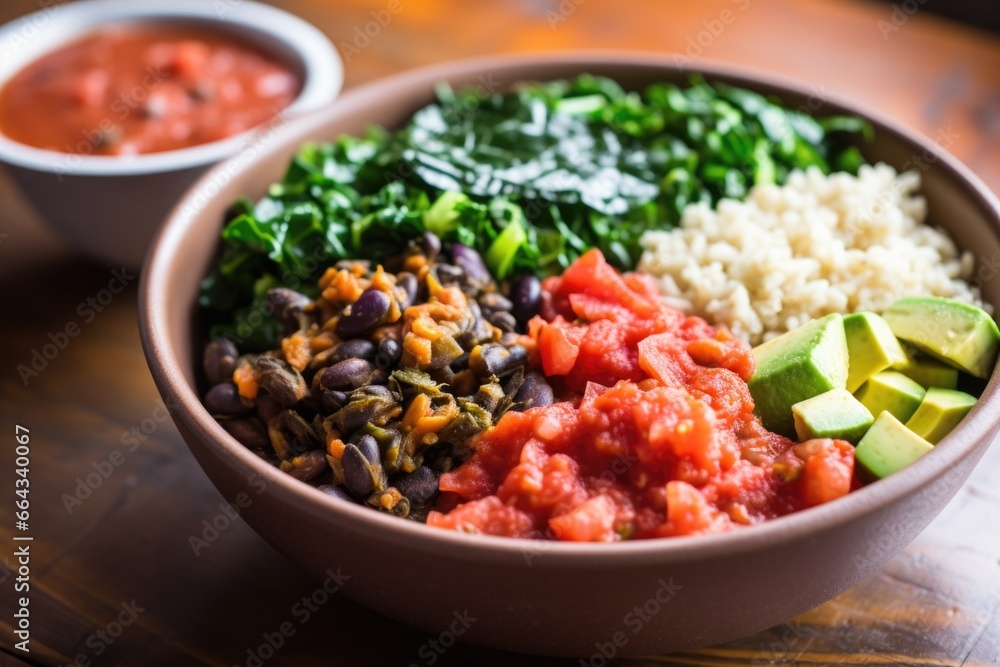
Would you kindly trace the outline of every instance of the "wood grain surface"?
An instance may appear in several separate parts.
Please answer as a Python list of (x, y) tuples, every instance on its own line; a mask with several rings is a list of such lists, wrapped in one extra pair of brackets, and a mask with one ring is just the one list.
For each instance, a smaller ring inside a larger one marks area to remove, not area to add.
[[(320, 608), (274, 651), (259, 648), (292, 617), (292, 606), (317, 586), (237, 518), (195, 557), (188, 540), (220, 513), (223, 500), (198, 467), (163, 410), (141, 354), (136, 324), (136, 282), (92, 315), (86, 299), (98, 297), (112, 277), (111, 270), (77, 257), (47, 230), (5, 176), (0, 181), (0, 563), (0, 665), (428, 665), (429, 637), (336, 597)], [(820, 91), (848, 95), (896, 117), (931, 137), (946, 131), (956, 138), (949, 147), (997, 191), (1000, 174), (1000, 39), (916, 10), (912, 16), (889, 5), (843, 0), (513, 0), (502, 1), (418, 0), (286, 0), (277, 3), (321, 27), (345, 54), (348, 87), (414, 66), (477, 54), (579, 48), (626, 48), (732, 61), (809, 80)], [(945, 512), (905, 551), (874, 576), (825, 605), (774, 629), (727, 644), (681, 654), (609, 661), (618, 666), (784, 664), (992, 665), (1000, 663), (1000, 447), (995, 446)], [(14, 650), (15, 569), (13, 511), (15, 423), (31, 429), (31, 654)], [(439, 665), (578, 665), (586, 662), (513, 656), (456, 644), (435, 662)], [(81, 330), (27, 387), (15, 369), (72, 322)], [(5, 0), (0, 9), (2, 22), (51, 4), (45, 0)], [(89, 476), (91, 483), (79, 504), (65, 502)], [(239, 11), (240, 0), (216, 0)]]

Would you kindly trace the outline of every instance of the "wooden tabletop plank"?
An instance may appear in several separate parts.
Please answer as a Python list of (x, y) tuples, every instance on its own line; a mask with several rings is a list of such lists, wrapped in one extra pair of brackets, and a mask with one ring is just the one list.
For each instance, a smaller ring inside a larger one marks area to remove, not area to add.
[[(0, 278), (0, 368), (0, 430), (12, 433), (15, 422), (29, 426), (32, 438), (32, 653), (25, 656), (13, 648), (11, 572), (0, 567), (0, 664), (65, 665), (77, 659), (96, 665), (247, 665), (282, 623), (293, 622), (295, 632), (264, 665), (424, 665), (428, 636), (336, 597), (301, 624), (291, 609), (318, 586), (237, 519), (196, 556), (188, 540), (221, 512), (221, 499), (164, 415), (140, 350), (135, 321), (135, 283), (88, 323), (76, 308), (108, 283), (111, 271), (78, 258), (41, 223), (6, 177), (0, 180)], [(520, 0), (480, 3), (445, 0), (401, 0), (403, 9), (365, 41), (363, 31), (389, 4), (383, 0), (285, 0), (279, 3), (321, 27), (346, 55), (348, 88), (414, 66), (485, 53), (593, 48), (623, 48), (682, 54), (694, 69), (702, 57), (731, 61), (812, 81), (820, 95), (849, 95), (934, 137), (948, 136), (947, 147), (1000, 190), (1000, 44), (996, 37), (934, 17), (922, 9), (895, 29), (888, 4), (832, 0), (706, 0), (702, 1)], [(954, 501), (909, 548), (869, 579), (820, 608), (752, 637), (683, 654), (612, 661), (621, 666), (786, 664), (983, 665), (1000, 664), (1000, 531), (994, 530), (1000, 511), (1000, 447), (993, 448)], [(460, 645), (448, 650), (437, 665), (578, 666), (579, 661), (521, 657)], [(15, 370), (71, 321), (82, 330), (26, 387)], [(0, 445), (0, 490), (13, 486), (13, 447)], [(34, 0), (7, 0), (0, 9), (4, 21), (40, 7)], [(0, 544), (10, 545), (15, 528), (3, 512)], [(121, 619), (131, 621), (109, 645), (101, 638)], [(10, 569), (12, 550), (3, 547), (0, 563)], [(726, 10), (734, 19), (718, 28)]]

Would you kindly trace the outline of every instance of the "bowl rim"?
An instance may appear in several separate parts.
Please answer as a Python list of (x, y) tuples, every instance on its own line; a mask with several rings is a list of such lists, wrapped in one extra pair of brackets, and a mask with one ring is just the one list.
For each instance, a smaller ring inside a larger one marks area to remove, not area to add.
[(36, 60), (90, 33), (116, 24), (160, 19), (204, 25), (209, 30), (225, 31), (227, 26), (266, 36), (294, 53), (303, 73), (302, 87), (296, 98), (269, 121), (230, 137), (185, 148), (130, 156), (99, 156), (43, 149), (20, 143), (0, 133), (0, 161), (36, 171), (75, 176), (123, 176), (176, 171), (212, 164), (244, 150), (254, 133), (266, 124), (320, 109), (334, 100), (342, 88), (344, 76), (342, 60), (328, 37), (312, 24), (282, 9), (250, 0), (229, 0), (224, 8), (217, 3), (198, 0), (84, 0), (73, 3), (54, 5), (20, 17), (0, 26), (0, 44), (14, 44), (18, 33), (31, 24), (58, 34), (34, 46), (32, 37), (24, 51), (12, 54), (7, 49), (0, 60), (0, 89), (9, 78)]
[[(349, 523), (352, 531), (385, 531), (384, 540), (407, 538), (410, 548), (449, 549), (449, 556), (491, 560), (519, 558), (532, 565), (528, 554), (545, 554), (538, 562), (546, 567), (580, 567), (679, 562), (749, 552), (765, 544), (774, 546), (808, 538), (810, 534), (855, 521), (903, 498), (978, 453), (982, 440), (991, 443), (998, 429), (996, 414), (1000, 413), (1000, 367), (996, 368), (979, 401), (956, 432), (945, 438), (935, 449), (899, 473), (854, 491), (835, 501), (725, 533), (629, 541), (613, 544), (574, 543), (468, 534), (433, 528), (342, 501), (296, 480), (261, 459), (223, 430), (204, 408), (193, 388), (189, 386), (167, 334), (163, 288), (187, 229), (197, 220), (196, 210), (185, 204), (227, 170), (266, 160), (269, 153), (286, 146), (298, 136), (312, 136), (335, 117), (369, 105), (397, 87), (420, 84), (431, 90), (435, 82), (516, 68), (521, 79), (529, 78), (531, 69), (558, 66), (576, 67), (582, 74), (590, 68), (615, 66), (630, 69), (678, 69), (678, 57), (644, 52), (589, 50), (553, 54), (535, 53), (496, 55), (453, 61), (410, 70), (349, 90), (332, 110), (296, 120), (266, 151), (242, 160), (239, 156), (214, 168), (194, 184), (167, 219), (152, 244), (142, 274), (138, 306), (141, 341), (152, 375), (174, 418), (205, 447), (215, 449), (243, 471), (263, 477), (269, 492), (312, 505), (313, 512), (326, 511), (341, 527)], [(899, 122), (841, 96), (824, 94), (823, 104), (839, 112), (855, 113), (871, 121), (877, 132), (887, 132), (922, 154), (928, 152), (965, 197), (987, 214), (993, 234), (1000, 238), (1000, 202), (984, 183), (946, 150)], [(682, 68), (756, 89), (799, 96), (810, 95), (808, 83), (726, 62), (699, 59), (696, 66)]]

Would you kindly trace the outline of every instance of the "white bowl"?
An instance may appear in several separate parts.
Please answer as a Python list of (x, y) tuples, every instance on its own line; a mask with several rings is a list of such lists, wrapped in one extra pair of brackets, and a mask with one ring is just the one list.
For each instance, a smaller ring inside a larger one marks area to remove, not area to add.
[(302, 78), (302, 90), (290, 106), (267, 123), (236, 136), (188, 148), (136, 156), (95, 156), (48, 151), (18, 143), (0, 134), (0, 161), (43, 217), (72, 245), (88, 255), (116, 265), (140, 266), (149, 243), (160, 223), (187, 188), (214, 164), (249, 148), (262, 148), (290, 118), (328, 106), (336, 99), (343, 82), (343, 63), (330, 41), (316, 27), (280, 9), (245, 0), (89, 0), (55, 5), (0, 26), (0, 86), (34, 60), (93, 31), (116, 23), (142, 23), (163, 20), (205, 28), (240, 37), (292, 67)]

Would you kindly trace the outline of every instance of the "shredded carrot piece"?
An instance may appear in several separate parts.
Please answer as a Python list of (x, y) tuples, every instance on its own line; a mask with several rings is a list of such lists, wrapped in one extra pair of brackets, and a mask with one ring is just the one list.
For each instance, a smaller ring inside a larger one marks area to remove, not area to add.
[(419, 366), (426, 366), (430, 364), (432, 360), (432, 345), (430, 340), (410, 332), (404, 336), (403, 343), (404, 350), (414, 358), (414, 362)]
[(345, 444), (333, 431), (327, 435), (326, 449), (328, 454), (338, 460), (342, 459), (343, 453), (345, 448)]
[(402, 421), (402, 426), (403, 430), (411, 430), (416, 427), (418, 421), (430, 414), (431, 406), (431, 402), (430, 397), (422, 393), (418, 393), (414, 398), (407, 409)]
[(404, 270), (411, 272), (416, 273), (428, 267), (427, 258), (421, 254), (413, 255), (407, 258), (404, 262)]
[(328, 286), (325, 287), (322, 294), (323, 298), (331, 302), (350, 304), (357, 300), (364, 290), (359, 277), (353, 273), (347, 270), (340, 270), (333, 277)]
[(239, 395), (244, 398), (251, 399), (256, 399), (259, 389), (255, 373), (249, 364), (241, 364), (234, 369), (233, 377), (233, 381), (237, 386)]
[(314, 354), (324, 351), (333, 347), (338, 343), (334, 335), (331, 331), (323, 331), (309, 339), (309, 343), (310, 351)]
[(282, 350), (286, 361), (297, 370), (302, 371), (307, 367), (312, 357), (312, 353), (309, 338), (303, 334), (297, 332), (281, 340), (281, 344)]

